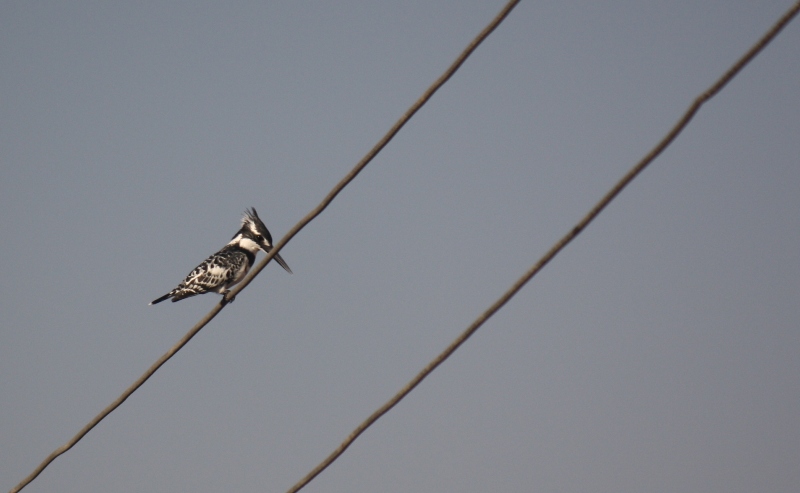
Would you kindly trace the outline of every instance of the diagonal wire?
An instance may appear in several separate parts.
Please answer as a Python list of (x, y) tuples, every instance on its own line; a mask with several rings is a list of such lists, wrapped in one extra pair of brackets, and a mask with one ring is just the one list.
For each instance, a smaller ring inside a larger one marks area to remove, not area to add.
[[(496, 16), (468, 45), (447, 69), (422, 95), (378, 142), (344, 178), (338, 183), (318, 206), (286, 233), (283, 239), (275, 245), (273, 251), (277, 253), (290, 240), (309, 222), (318, 216), (333, 200), (346, 185), (350, 183), (391, 140), (410, 119), (459, 68), (472, 53), (494, 30), (521, 0), (510, 0)], [(273, 256), (272, 251), (253, 270), (236, 288), (232, 289), (230, 295), (234, 296), (248, 285), (257, 274), (263, 269)]]
[[(453, 343), (433, 360), (399, 392), (355, 429), (347, 439), (325, 460), (289, 490), (290, 493), (298, 491), (341, 455), (358, 436), (401, 400), (429, 374), (446, 359), (486, 321), (520, 290), (523, 286), (586, 227), (621, 191), (632, 180), (673, 141), (689, 122), (702, 105), (714, 96), (792, 20), (800, 10), (800, 2), (796, 2), (760, 40), (713, 85), (696, 99), (679, 121), (657, 145), (613, 187), (575, 227), (559, 241), (505, 293), (467, 328)], [(470, 44), (448, 69), (398, 121), (376, 145), (334, 188), (317, 207), (297, 224), (253, 270), (251, 274), (230, 294), (234, 296), (248, 285), (252, 280), (281, 249), (306, 225), (323, 211), (345, 186), (351, 182), (355, 177), (396, 134), (405, 124), (452, 75), (472, 52), (497, 26), (520, 1), (516, 0), (508, 3), (498, 15)], [(160, 358), (132, 385), (66, 443), (54, 451), (27, 477), (12, 489), (9, 493), (17, 493), (37, 477), (53, 460), (70, 449), (103, 419), (120, 405), (225, 307), (224, 299), (196, 324), (185, 336)]]
[(662, 139), (606, 193), (586, 215), (507, 290), (447, 347), (391, 398), (354, 429), (351, 433), (330, 455), (287, 491), (287, 493), (296, 493), (305, 486), (333, 462), (368, 428), (397, 404), (453, 353), (490, 318), (499, 310), (532, 278), (564, 248), (587, 227), (624, 188), (669, 146), (684, 129), (703, 104), (720, 92), (759, 52), (763, 50), (800, 11), (800, 1), (798, 1), (738, 60), (713, 84), (696, 98), (683, 115)]
[(252, 271), (248, 276), (193, 327), (171, 348), (162, 356), (113, 402), (104, 409), (67, 442), (54, 451), (24, 479), (9, 492), (17, 493), (30, 483), (55, 459), (70, 449), (107, 416), (117, 408), (140, 387), (164, 364), (185, 345), (224, 308), (228, 301), (234, 297), (250, 283), (254, 277), (264, 269), (269, 261), (303, 228), (323, 211), (333, 200), (373, 159), (414, 115), (450, 78), (481, 43), (505, 18), (520, 1), (514, 0), (508, 2), (492, 21), (476, 36), (456, 59), (445, 71), (402, 116), (380, 140), (331, 191), (318, 206), (296, 224)]

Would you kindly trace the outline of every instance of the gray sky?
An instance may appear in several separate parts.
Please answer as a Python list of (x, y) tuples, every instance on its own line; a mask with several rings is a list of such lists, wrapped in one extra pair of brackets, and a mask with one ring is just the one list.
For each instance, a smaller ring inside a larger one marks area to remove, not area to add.
[[(402, 386), (563, 235), (610, 186), (658, 141), (684, 110), (790, 6), (789, 0), (688, 2), (524, 2), (341, 196), (281, 252), (296, 274), (289, 276), (274, 264), (131, 398), (26, 488), (30, 492), (160, 491), (285, 491), (337, 446), (356, 425)], [(217, 294), (148, 307), (234, 234), (244, 208), (255, 206), (277, 239), (317, 204), (497, 12), (504, 2), (72, 2), (4, 2), (0, 8), (0, 270), (0, 489), (7, 491), (114, 399), (218, 301)], [(592, 492), (795, 492), (800, 479), (800, 25), (797, 21), (698, 115), (684, 134), (575, 241), (458, 352), (305, 490), (311, 492), (503, 491)]]

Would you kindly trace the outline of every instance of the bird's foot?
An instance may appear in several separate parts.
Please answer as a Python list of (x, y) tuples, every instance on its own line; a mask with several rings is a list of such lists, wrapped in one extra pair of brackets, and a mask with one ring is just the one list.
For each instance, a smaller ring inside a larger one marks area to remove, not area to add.
[(233, 302), (235, 299), (235, 295), (230, 295), (230, 291), (226, 290), (222, 295), (223, 295), (221, 303), (223, 306)]

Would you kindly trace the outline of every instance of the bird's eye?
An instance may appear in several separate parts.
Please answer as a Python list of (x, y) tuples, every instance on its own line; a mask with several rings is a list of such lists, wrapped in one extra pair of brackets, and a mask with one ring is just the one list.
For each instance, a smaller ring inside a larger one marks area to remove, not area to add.
[(264, 239), (262, 235), (257, 235), (256, 238), (259, 242), (263, 241)]

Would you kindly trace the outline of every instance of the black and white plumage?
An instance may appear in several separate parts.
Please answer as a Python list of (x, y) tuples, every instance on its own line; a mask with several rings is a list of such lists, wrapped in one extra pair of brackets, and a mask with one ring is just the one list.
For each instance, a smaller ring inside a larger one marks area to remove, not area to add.
[[(245, 212), (240, 230), (233, 237), (230, 242), (219, 251), (209, 257), (199, 265), (173, 290), (163, 296), (152, 301), (150, 305), (156, 304), (171, 298), (173, 302), (189, 297), (209, 292), (215, 292), (225, 296), (228, 292), (229, 288), (241, 281), (245, 276), (253, 264), (258, 249), (268, 253), (273, 247), (272, 238), (267, 228), (259, 218), (255, 209), (251, 208)], [(291, 275), (292, 271), (280, 255), (276, 254), (273, 259)]]

